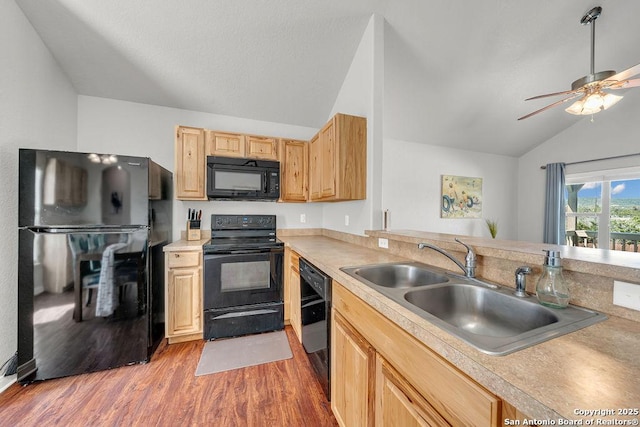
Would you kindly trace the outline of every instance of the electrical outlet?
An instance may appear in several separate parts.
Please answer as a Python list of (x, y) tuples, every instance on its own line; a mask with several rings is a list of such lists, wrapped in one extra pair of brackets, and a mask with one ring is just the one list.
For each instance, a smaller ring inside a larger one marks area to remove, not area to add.
[(388, 250), (388, 239), (384, 238), (378, 238), (378, 246), (381, 248), (387, 248)]
[(300, 214), (300, 223), (306, 223), (306, 214), (302, 213), (304, 214)]
[(349, 215), (345, 215), (345, 226), (348, 226), (349, 224)]
[(640, 285), (618, 281), (614, 281), (613, 304), (616, 305), (640, 311)]

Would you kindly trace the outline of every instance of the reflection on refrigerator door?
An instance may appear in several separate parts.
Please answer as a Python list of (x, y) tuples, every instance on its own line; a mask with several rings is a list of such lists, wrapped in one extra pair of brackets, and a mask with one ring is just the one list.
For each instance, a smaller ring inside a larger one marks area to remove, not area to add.
[(148, 246), (146, 229), (131, 233), (84, 233), (62, 234), (32, 233), (35, 259), (33, 267), (33, 276), (41, 276), (43, 280), (35, 280), (33, 303), (33, 352), (37, 370), (32, 380), (38, 380), (102, 370), (137, 362), (146, 361), (148, 340), (147, 279), (146, 269)]

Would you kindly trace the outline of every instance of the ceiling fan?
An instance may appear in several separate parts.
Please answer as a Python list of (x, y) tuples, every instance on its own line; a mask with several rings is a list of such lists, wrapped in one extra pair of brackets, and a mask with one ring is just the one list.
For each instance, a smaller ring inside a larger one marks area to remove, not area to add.
[(517, 119), (522, 120), (567, 102), (578, 97), (581, 97), (565, 110), (571, 114), (580, 115), (591, 115), (606, 109), (618, 102), (623, 97), (607, 92), (611, 90), (623, 89), (640, 86), (640, 78), (631, 80), (630, 78), (640, 74), (640, 64), (618, 73), (612, 70), (598, 72), (594, 72), (595, 37), (595, 22), (602, 12), (602, 8), (598, 6), (593, 8), (583, 16), (580, 22), (584, 25), (591, 24), (591, 53), (590, 74), (580, 78), (572, 83), (571, 90), (546, 94), (526, 99), (526, 101), (555, 96), (565, 95), (569, 96)]

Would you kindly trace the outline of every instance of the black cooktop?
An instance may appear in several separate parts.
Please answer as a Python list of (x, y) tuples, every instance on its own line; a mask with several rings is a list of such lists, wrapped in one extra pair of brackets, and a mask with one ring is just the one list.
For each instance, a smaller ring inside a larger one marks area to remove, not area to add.
[(276, 238), (276, 215), (211, 215), (211, 240), (203, 245), (203, 249), (205, 253), (225, 252), (233, 252), (251, 250), (260, 250), (283, 247), (283, 243)]

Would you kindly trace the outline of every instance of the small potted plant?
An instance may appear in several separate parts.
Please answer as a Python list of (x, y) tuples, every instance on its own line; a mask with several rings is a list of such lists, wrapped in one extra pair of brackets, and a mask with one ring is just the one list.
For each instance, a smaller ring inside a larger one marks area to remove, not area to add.
[(495, 239), (498, 231), (498, 225), (496, 220), (486, 219), (486, 223), (492, 238)]

